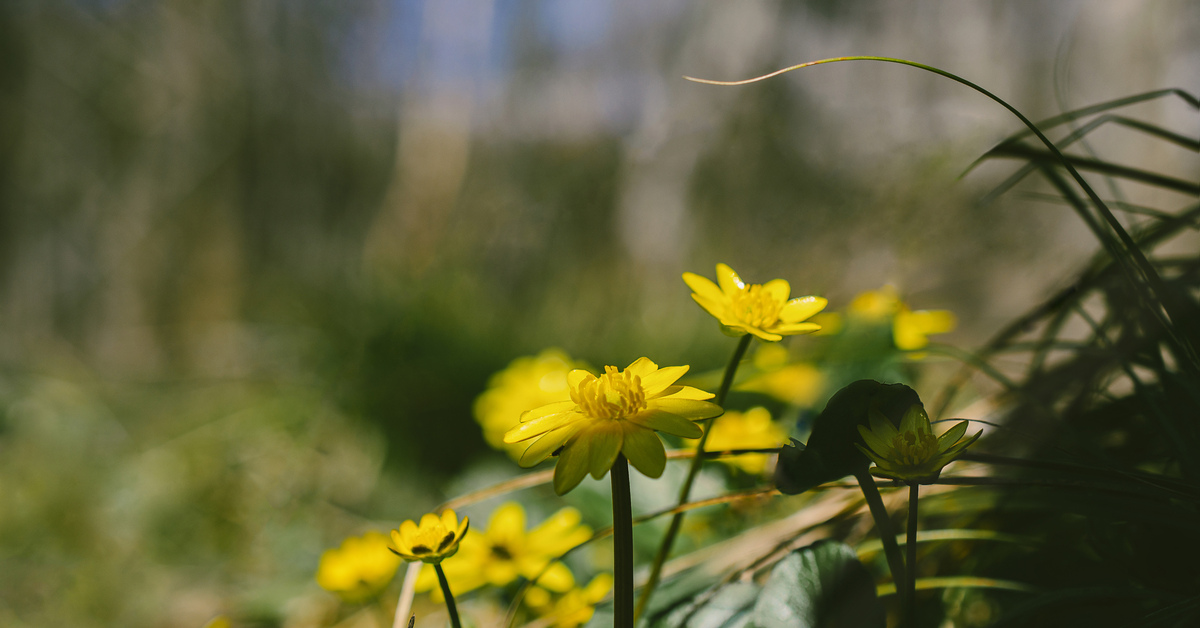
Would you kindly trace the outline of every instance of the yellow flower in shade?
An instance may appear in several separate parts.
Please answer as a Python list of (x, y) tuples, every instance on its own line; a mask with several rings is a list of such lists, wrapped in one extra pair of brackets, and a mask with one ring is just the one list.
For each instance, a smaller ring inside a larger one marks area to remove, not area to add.
[(321, 557), (315, 579), (321, 587), (338, 595), (347, 602), (360, 602), (368, 599), (379, 593), (392, 581), (401, 560), (388, 551), (388, 538), (380, 532), (369, 532), (361, 536), (347, 537), (338, 548), (326, 550)]
[[(710, 424), (710, 433), (705, 446), (706, 451), (713, 452), (747, 449), (778, 448), (788, 441), (787, 431), (782, 427), (774, 423), (768, 410), (762, 407), (756, 407), (744, 412), (728, 411)], [(750, 474), (759, 474), (764, 473), (769, 454), (745, 454), (738, 456), (719, 458), (718, 461), (740, 468)]]
[(869, 415), (870, 430), (860, 424), (857, 428), (867, 447), (855, 443), (856, 447), (877, 465), (871, 469), (872, 474), (913, 484), (929, 483), (937, 479), (944, 466), (955, 459), (967, 447), (980, 437), (982, 431), (966, 439), (962, 439), (967, 429), (968, 421), (959, 422), (939, 437), (933, 435), (931, 423), (923, 407), (918, 404), (910, 407), (903, 417), (898, 430), (889, 419), (873, 408)]
[(730, 267), (724, 264), (717, 264), (717, 283), (694, 273), (683, 273), (683, 279), (693, 291), (692, 298), (721, 323), (723, 333), (733, 336), (752, 334), (765, 341), (779, 341), (786, 335), (811, 333), (820, 329), (819, 325), (804, 321), (822, 310), (828, 301), (818, 296), (807, 296), (790, 299), (790, 285), (786, 280), (776, 279), (764, 284), (746, 285)]
[(469, 518), (465, 516), (460, 524), (454, 511), (447, 508), (440, 516), (430, 513), (423, 515), (419, 525), (410, 520), (404, 521), (398, 528), (390, 532), (392, 544), (387, 548), (408, 562), (420, 561), (431, 564), (436, 564), (456, 553), (462, 540), (469, 528)]
[(658, 478), (665, 468), (665, 450), (656, 430), (686, 438), (698, 438), (703, 430), (692, 421), (718, 416), (723, 410), (707, 400), (715, 395), (692, 387), (674, 385), (687, 372), (688, 366), (659, 367), (643, 356), (623, 371), (608, 365), (600, 376), (578, 369), (567, 374), (571, 400), (546, 405), (526, 412), (518, 425), (505, 434), (505, 443), (515, 443), (533, 440), (520, 459), (521, 466), (532, 466), (559, 452), (553, 480), (555, 490), (560, 496), (578, 485), (589, 472), (598, 480), (608, 474), (619, 453), (647, 477)]
[(522, 413), (529, 409), (570, 398), (567, 380), (568, 371), (582, 366), (557, 349), (546, 349), (537, 355), (520, 357), (512, 361), (506, 368), (492, 376), (485, 391), (474, 402), (474, 416), (483, 429), (485, 438), (491, 446), (503, 450), (514, 459), (518, 460), (525, 447), (503, 443), (504, 434), (519, 423)]
[(953, 313), (946, 310), (931, 310), (911, 311), (905, 306), (898, 311), (893, 319), (893, 337), (897, 348), (907, 351), (923, 348), (929, 344), (927, 336), (952, 331), (956, 325), (956, 318)]
[(753, 356), (753, 364), (760, 372), (737, 386), (736, 390), (763, 393), (776, 399), (802, 407), (808, 407), (816, 403), (825, 385), (825, 377), (817, 367), (807, 363), (798, 363), (788, 364), (788, 349), (778, 344), (761, 344)]
[(913, 311), (900, 299), (894, 286), (888, 285), (876, 291), (870, 291), (859, 294), (851, 303), (848, 309), (855, 317), (873, 322), (891, 320), (894, 344), (901, 350), (908, 351), (919, 349), (928, 345), (928, 336), (952, 331), (956, 325), (956, 317), (952, 312), (945, 310), (923, 310)]
[(601, 574), (593, 578), (585, 588), (573, 588), (554, 601), (545, 591), (531, 589), (525, 600), (528, 606), (542, 618), (536, 625), (557, 628), (578, 628), (592, 619), (595, 605), (604, 599), (613, 588), (613, 577), (609, 574)]
[[(443, 570), (455, 595), (487, 586), (503, 587), (522, 577), (531, 580), (536, 578), (539, 586), (558, 593), (569, 591), (576, 584), (569, 568), (556, 559), (592, 536), (591, 528), (582, 524), (580, 512), (572, 508), (563, 508), (531, 530), (526, 531), (525, 511), (519, 503), (509, 502), (500, 506), (492, 513), (487, 530), (464, 538), (455, 560), (443, 564)], [(435, 602), (442, 602), (442, 595), (434, 569), (428, 565), (420, 573), (416, 582), (416, 592), (430, 591)]]

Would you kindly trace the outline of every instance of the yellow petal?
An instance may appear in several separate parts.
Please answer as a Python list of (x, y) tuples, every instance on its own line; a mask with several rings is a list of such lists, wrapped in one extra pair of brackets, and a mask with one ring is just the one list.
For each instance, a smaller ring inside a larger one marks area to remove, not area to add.
[(442, 513), (441, 518), (442, 525), (444, 526), (447, 531), (457, 533), (458, 525), (458, 519), (455, 511), (451, 509), (447, 509)]
[(432, 513), (427, 513), (422, 516), (418, 528), (421, 533), (428, 533), (433, 530), (441, 524), (441, 519), (436, 515)]
[(959, 441), (959, 439), (965, 434), (969, 421), (962, 421), (952, 427), (938, 438), (938, 448), (941, 452), (946, 450)]
[(547, 433), (532, 443), (519, 458), (519, 464), (523, 467), (530, 467), (544, 460), (575, 435), (586, 423), (582, 421), (576, 421)]
[(658, 399), (679, 399), (706, 400), (715, 397), (714, 394), (689, 386), (671, 386), (664, 390), (661, 394), (656, 397)]
[(488, 525), (486, 535), (493, 544), (511, 545), (518, 544), (523, 540), (525, 533), (525, 513), (523, 507), (518, 502), (506, 502), (494, 511)]
[(718, 286), (710, 280), (702, 276), (689, 272), (683, 273), (683, 279), (696, 295), (718, 303), (724, 299), (724, 294)]
[(553, 484), (555, 492), (561, 496), (568, 492), (577, 486), (587, 474), (588, 468), (588, 458), (587, 443), (577, 439), (568, 444), (561, 453), (554, 473)]
[(780, 312), (780, 320), (784, 323), (796, 323), (805, 320), (823, 310), (828, 303), (827, 299), (816, 296), (805, 296), (792, 299), (785, 304)]
[(723, 411), (721, 407), (711, 402), (698, 400), (674, 397), (653, 399), (647, 401), (648, 409), (658, 409), (691, 420), (710, 418), (720, 415)]
[(898, 433), (892, 422), (876, 408), (872, 408), (868, 411), (868, 415), (871, 431), (880, 439), (886, 442), (890, 442)]
[(738, 325), (739, 326), (731, 326), (732, 328), (743, 330), (765, 341), (772, 342), (776, 342), (782, 339), (782, 335), (769, 332), (755, 327)]
[(574, 401), (566, 400), (556, 402), (547, 404), (527, 411), (522, 414), (520, 418), (521, 422), (526, 422), (563, 412), (569, 411), (575, 406)]
[(820, 330), (821, 326), (817, 324), (808, 322), (800, 323), (788, 323), (778, 324), (772, 327), (771, 331), (780, 335), (793, 335), (807, 333), (812, 333)]
[[(651, 408), (627, 419), (628, 421), (652, 430), (662, 431), (662, 432), (686, 438), (699, 438), (703, 432), (701, 428), (691, 421), (674, 413), (655, 408)], [(707, 403), (705, 402), (693, 402), (697, 403)]]
[(582, 381), (590, 379), (593, 380), (597, 377), (586, 370), (580, 369), (574, 369), (567, 374), (567, 383), (570, 388), (575, 388), (579, 386)]
[(643, 379), (658, 370), (658, 366), (646, 357), (641, 357), (636, 360), (624, 370)]
[(661, 440), (653, 431), (641, 428), (635, 425), (626, 425), (625, 434), (622, 451), (631, 464), (644, 475), (651, 478), (659, 478), (662, 474), (666, 464), (665, 450)]
[(886, 442), (882, 440), (873, 432), (867, 429), (860, 424), (857, 429), (864, 442), (871, 451), (878, 456), (885, 458), (890, 455), (892, 447)]
[(612, 467), (620, 451), (623, 442), (624, 434), (618, 421), (607, 421), (593, 427), (589, 430), (580, 434), (579, 439), (588, 443), (588, 467), (592, 477), (598, 480), (604, 477)]
[(724, 323), (726, 319), (725, 317), (727, 307), (724, 301), (713, 300), (694, 293), (692, 295), (693, 300), (714, 317)]
[(771, 296), (772, 299), (780, 303), (785, 303), (790, 295), (790, 285), (785, 279), (774, 279), (762, 285), (763, 291)]
[(689, 370), (689, 366), (686, 365), (682, 366), (677, 366), (665, 367), (646, 375), (642, 375), (642, 387), (647, 399), (659, 396), (662, 392), (673, 384)]
[(732, 295), (742, 290), (746, 286), (737, 274), (727, 264), (719, 263), (716, 268), (718, 284), (725, 295)]
[(575, 581), (572, 572), (562, 563), (557, 561), (549, 565), (537, 581), (539, 585), (554, 592), (561, 593), (568, 591), (574, 587)]
[(613, 578), (611, 574), (600, 574), (593, 578), (585, 588), (585, 594), (588, 601), (593, 604), (597, 603), (603, 599), (613, 587)]
[(899, 432), (912, 432), (916, 433), (932, 431), (928, 417), (923, 407), (919, 404), (913, 404), (906, 412), (902, 419)]
[(553, 431), (583, 419), (583, 415), (575, 411), (570, 411), (547, 415), (517, 425), (504, 434), (504, 442), (509, 444), (521, 442)]

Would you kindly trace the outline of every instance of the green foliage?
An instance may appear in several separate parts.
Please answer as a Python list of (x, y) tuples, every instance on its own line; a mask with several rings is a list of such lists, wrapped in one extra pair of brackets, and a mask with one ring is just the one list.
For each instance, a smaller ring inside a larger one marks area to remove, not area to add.
[[(873, 580), (850, 547), (833, 541), (823, 541), (791, 552), (776, 564), (763, 585), (740, 581), (725, 583), (703, 590), (690, 599), (656, 607), (650, 617), (649, 628), (743, 628), (767, 628), (781, 626), (801, 628), (868, 628), (885, 626), (885, 610), (876, 596)], [(664, 597), (670, 598), (671, 591), (664, 591)]]

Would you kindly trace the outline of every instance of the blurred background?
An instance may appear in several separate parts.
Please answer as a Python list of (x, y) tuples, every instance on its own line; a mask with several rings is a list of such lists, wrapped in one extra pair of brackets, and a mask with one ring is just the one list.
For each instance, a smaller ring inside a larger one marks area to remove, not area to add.
[[(993, 161), (959, 179), (973, 160), (1020, 126), (1010, 114), (967, 88), (911, 68), (877, 63), (832, 64), (737, 89), (689, 83), (682, 76), (737, 80), (808, 60), (853, 54), (901, 57), (943, 68), (983, 85), (1035, 119), (1096, 102), (1169, 86), (1200, 93), (1200, 4), (1188, 0), (916, 2), (810, 0), (806, 2), (430, 0), (243, 2), (233, 0), (11, 0), (0, 4), (0, 626), (198, 626), (222, 612), (267, 626), (317, 625), (330, 603), (312, 578), (320, 553), (351, 532), (394, 526), (465, 490), (514, 474), (518, 468), (486, 444), (470, 408), (490, 376), (516, 357), (554, 346), (594, 365), (625, 365), (640, 356), (704, 371), (721, 368), (734, 344), (692, 300), (679, 274), (729, 263), (751, 283), (786, 277), (797, 294), (824, 294), (838, 310), (858, 293), (892, 283), (913, 307), (951, 309), (960, 325), (946, 340), (969, 349), (1056, 288), (1098, 247), (1071, 210), (1014, 192), (985, 207), (976, 202), (1016, 167)], [(1116, 161), (1194, 181), (1200, 159), (1116, 129), (1093, 134), (1094, 147)], [(1193, 137), (1200, 125), (1182, 101), (1159, 98), (1125, 112)], [(1148, 187), (1139, 203), (1171, 207), (1188, 200)]]

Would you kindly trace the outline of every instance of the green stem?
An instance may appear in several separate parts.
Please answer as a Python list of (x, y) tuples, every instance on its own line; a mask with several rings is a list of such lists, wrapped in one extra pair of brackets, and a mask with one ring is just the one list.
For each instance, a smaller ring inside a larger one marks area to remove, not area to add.
[[(635, 617), (640, 617), (645, 610), (654, 591), (660, 580), (663, 567), (670, 553), (683, 521), (684, 512), (678, 512), (673, 516), (653, 561), (649, 577), (638, 600)], [(747, 350), (752, 337), (749, 333), (741, 337), (732, 357), (725, 370), (721, 384), (715, 399), (715, 404), (723, 406), (739, 365)], [(697, 476), (704, 457), (704, 447), (711, 429), (705, 429), (698, 442), (696, 454), (693, 458), (683, 485), (680, 491), (677, 507), (682, 506), (688, 502), (691, 489)]]
[(918, 500), (919, 484), (913, 482), (910, 486), (906, 549), (906, 567), (907, 577), (905, 585), (906, 591), (904, 598), (906, 609), (906, 625), (910, 628), (916, 628), (916, 603), (915, 599), (917, 534), (918, 524)]
[(631, 500), (628, 463), (623, 454), (619, 454), (611, 470), (614, 554), (614, 628), (632, 628), (634, 624), (633, 583), (633, 541)]
[(451, 624), (453, 628), (461, 628), (461, 624), (454, 598), (447, 580), (440, 563), (435, 563), (434, 565), (444, 597)]
[(869, 472), (864, 468), (855, 474), (864, 497), (876, 526), (883, 547), (886, 560), (896, 587), (897, 593), (903, 604), (908, 590), (903, 585), (907, 582), (905, 566), (891, 521), (875, 483)]

